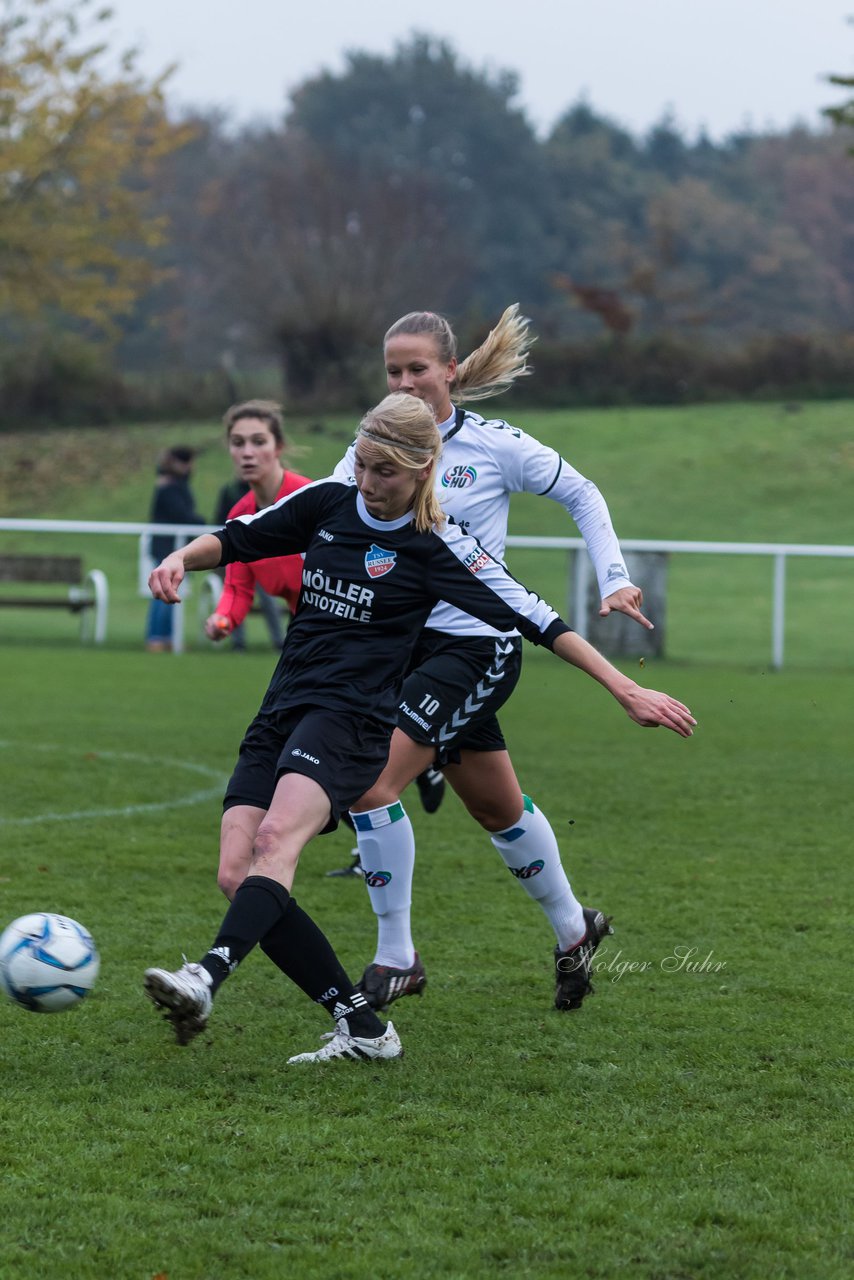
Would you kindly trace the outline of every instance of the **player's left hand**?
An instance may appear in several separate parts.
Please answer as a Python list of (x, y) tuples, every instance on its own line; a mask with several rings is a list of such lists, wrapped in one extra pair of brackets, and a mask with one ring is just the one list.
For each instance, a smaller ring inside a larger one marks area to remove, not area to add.
[(693, 730), (697, 723), (689, 708), (669, 695), (634, 684), (632, 688), (621, 695), (619, 699), (630, 718), (643, 727), (665, 727), (684, 737), (692, 736)]
[(627, 586), (602, 599), (599, 613), (599, 617), (607, 617), (612, 610), (622, 612), (647, 629), (654, 630), (654, 625), (641, 611), (643, 596), (641, 589), (634, 586)]
[(231, 633), (233, 629), (231, 621), (228, 617), (215, 612), (206, 619), (204, 626), (205, 635), (214, 642), (218, 642)]

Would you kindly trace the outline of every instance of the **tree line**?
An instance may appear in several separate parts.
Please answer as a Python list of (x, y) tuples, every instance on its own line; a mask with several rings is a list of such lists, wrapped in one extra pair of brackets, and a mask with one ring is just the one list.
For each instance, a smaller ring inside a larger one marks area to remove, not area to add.
[(434, 309), (450, 315), (464, 342), (477, 342), (508, 303), (517, 300), (540, 334), (527, 394), (553, 403), (696, 398), (712, 395), (854, 394), (854, 182), (850, 108), (831, 108), (834, 119), (781, 132), (687, 139), (668, 115), (641, 138), (576, 100), (542, 139), (517, 105), (516, 75), (472, 70), (446, 42), (414, 33), (388, 57), (353, 51), (340, 74), (322, 73), (299, 86), (281, 123), (235, 130), (216, 112), (175, 119), (167, 103), (168, 77), (147, 84), (128, 55), (119, 74), (107, 74), (89, 1), (8, 0), (0, 32), (0, 326), (7, 352), (0, 387), (8, 414), (62, 417), (76, 410), (108, 416), (202, 410), (265, 386), (294, 405), (329, 407), (374, 397), (380, 337), (393, 318), (410, 309)]

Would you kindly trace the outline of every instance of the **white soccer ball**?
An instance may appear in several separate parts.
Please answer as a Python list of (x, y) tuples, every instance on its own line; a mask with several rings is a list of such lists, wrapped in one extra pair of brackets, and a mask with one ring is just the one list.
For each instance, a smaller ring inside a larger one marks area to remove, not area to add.
[(0, 985), (12, 1001), (31, 1011), (42, 1012), (58, 1012), (79, 1003), (91, 990), (97, 978), (100, 961), (92, 936), (75, 920), (53, 913), (33, 913), (14, 920), (0, 936)]

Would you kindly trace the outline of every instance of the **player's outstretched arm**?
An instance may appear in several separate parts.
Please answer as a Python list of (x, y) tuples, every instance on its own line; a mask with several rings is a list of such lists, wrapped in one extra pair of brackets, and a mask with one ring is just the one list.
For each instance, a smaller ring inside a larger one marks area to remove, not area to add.
[(647, 629), (654, 630), (654, 624), (640, 611), (644, 596), (639, 588), (632, 585), (621, 589), (602, 599), (599, 611), (599, 617), (607, 617), (611, 611), (618, 611), (625, 614)]
[(181, 603), (178, 589), (187, 571), (215, 568), (221, 562), (222, 546), (218, 538), (210, 534), (203, 534), (185, 546), (171, 553), (151, 573), (148, 581), (149, 589), (154, 597), (171, 604)]
[(684, 737), (692, 736), (696, 721), (687, 707), (667, 694), (642, 687), (619, 671), (591, 645), (575, 632), (564, 632), (554, 641), (553, 652), (563, 660), (583, 671), (603, 685), (617, 700), (632, 720), (644, 727), (665, 727)]

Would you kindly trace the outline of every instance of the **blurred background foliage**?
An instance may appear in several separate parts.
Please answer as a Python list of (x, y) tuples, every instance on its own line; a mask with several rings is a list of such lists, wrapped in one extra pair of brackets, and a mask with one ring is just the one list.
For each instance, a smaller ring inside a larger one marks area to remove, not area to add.
[[(0, 415), (5, 425), (200, 416), (250, 394), (274, 394), (309, 412), (369, 403), (381, 389), (377, 355), (384, 330), (401, 312), (429, 308), (450, 315), (465, 349), (480, 341), (508, 303), (518, 300), (539, 334), (526, 400), (549, 404), (674, 403), (735, 397), (832, 397), (854, 395), (854, 174), (851, 103), (828, 107), (825, 120), (778, 133), (686, 138), (669, 115), (642, 137), (633, 136), (577, 97), (547, 136), (540, 139), (518, 105), (515, 74), (474, 70), (445, 42), (414, 33), (388, 57), (353, 51), (340, 74), (322, 73), (299, 86), (281, 123), (235, 130), (216, 112), (176, 118), (168, 104), (168, 69), (153, 83), (137, 74), (134, 53), (109, 49), (109, 13), (86, 0), (4, 0), (0, 27)], [(850, 90), (851, 82), (834, 76), (827, 96)]]

